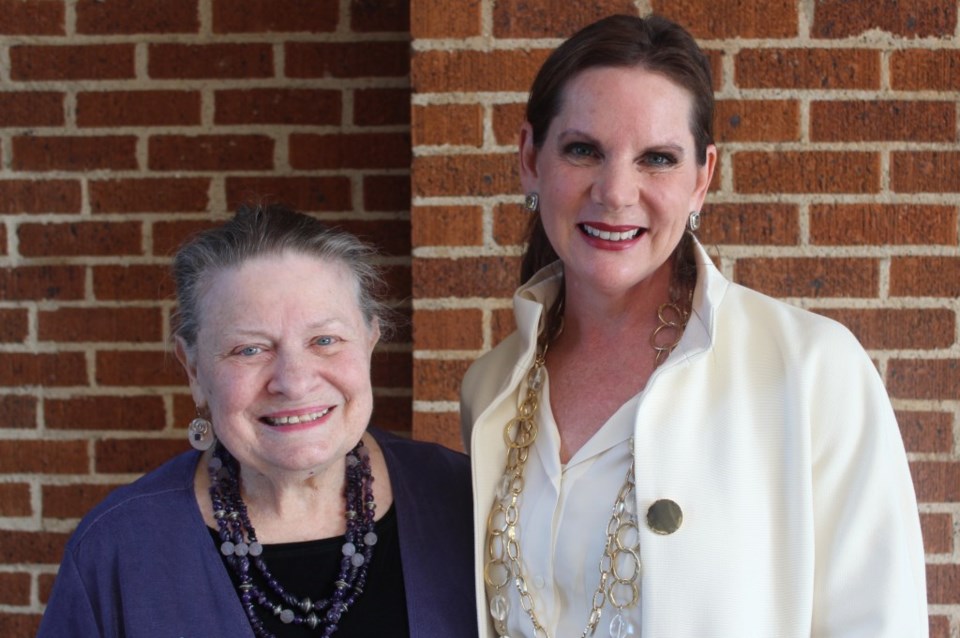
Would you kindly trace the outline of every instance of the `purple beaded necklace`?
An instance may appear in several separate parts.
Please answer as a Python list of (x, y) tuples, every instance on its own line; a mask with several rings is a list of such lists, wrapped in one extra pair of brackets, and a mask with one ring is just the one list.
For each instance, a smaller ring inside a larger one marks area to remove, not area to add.
[[(377, 537), (374, 531), (375, 504), (372, 489), (373, 480), (368, 451), (361, 440), (346, 456), (345, 485), (344, 489), (346, 529), (339, 574), (330, 597), (315, 602), (307, 598), (299, 599), (290, 593), (274, 578), (261, 557), (263, 549), (257, 538), (240, 493), (239, 464), (222, 445), (217, 444), (208, 464), (211, 498), (221, 540), (220, 551), (240, 581), (238, 588), (241, 601), (255, 634), (261, 638), (276, 638), (264, 626), (256, 611), (258, 605), (279, 618), (285, 624), (307, 625), (311, 629), (319, 629), (324, 638), (331, 636), (337, 630), (339, 621), (362, 593)], [(251, 577), (251, 566), (259, 572), (268, 588), (260, 588)]]

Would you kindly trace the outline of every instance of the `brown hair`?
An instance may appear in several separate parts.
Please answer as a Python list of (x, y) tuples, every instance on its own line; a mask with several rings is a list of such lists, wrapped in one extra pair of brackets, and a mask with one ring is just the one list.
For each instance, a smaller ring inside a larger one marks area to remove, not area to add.
[[(653, 15), (643, 18), (625, 15), (614, 15), (602, 19), (583, 28), (560, 45), (547, 59), (536, 76), (527, 102), (526, 117), (532, 128), (534, 145), (539, 149), (545, 140), (550, 124), (560, 111), (565, 87), (578, 74), (590, 68), (603, 67), (640, 67), (663, 75), (689, 92), (693, 100), (690, 127), (695, 141), (697, 162), (705, 164), (708, 145), (713, 144), (713, 122), (714, 100), (709, 61), (692, 36), (680, 25), (661, 16)], [(525, 283), (541, 268), (559, 258), (547, 238), (539, 213), (534, 215), (528, 230), (527, 245), (521, 265), (521, 283)], [(685, 233), (678, 249), (679, 256), (689, 257), (692, 246), (691, 238)]]

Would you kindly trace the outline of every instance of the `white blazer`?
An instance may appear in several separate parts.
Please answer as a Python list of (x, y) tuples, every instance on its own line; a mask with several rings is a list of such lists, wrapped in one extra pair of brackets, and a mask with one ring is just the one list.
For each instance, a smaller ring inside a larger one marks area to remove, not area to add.
[[(680, 343), (666, 362), (655, 371), (639, 399), (635, 420), (636, 492), (641, 521), (642, 597), (641, 637), (650, 638), (924, 638), (928, 636), (924, 558), (916, 500), (900, 433), (886, 392), (873, 363), (852, 334), (839, 323), (783, 303), (726, 280), (698, 246), (698, 277), (691, 318)], [(473, 466), (477, 601), (480, 638), (495, 638), (483, 583), (485, 525), (505, 460), (504, 425), (516, 415), (518, 387), (531, 366), (543, 311), (554, 300), (563, 279), (559, 261), (536, 274), (513, 298), (518, 330), (471, 366), (461, 388), (461, 419)], [(644, 514), (654, 501), (667, 498), (681, 505), (683, 526), (671, 535), (657, 535), (645, 526)]]

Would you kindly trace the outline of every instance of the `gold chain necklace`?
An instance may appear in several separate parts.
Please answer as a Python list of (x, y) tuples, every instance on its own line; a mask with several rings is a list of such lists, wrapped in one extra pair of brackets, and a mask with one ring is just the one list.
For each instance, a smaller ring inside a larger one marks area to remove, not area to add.
[[(507, 638), (506, 622), (509, 615), (509, 602), (505, 592), (512, 580), (519, 596), (520, 606), (532, 622), (535, 638), (550, 638), (534, 611), (534, 602), (524, 575), (518, 529), (520, 500), (524, 487), (524, 471), (530, 449), (538, 434), (536, 417), (545, 376), (545, 359), (547, 347), (545, 339), (539, 346), (527, 378), (527, 392), (518, 405), (517, 416), (505, 425), (504, 437), (508, 452), (505, 466), (487, 522), (487, 560), (484, 566), (484, 579), (488, 589), (489, 610), (500, 638)], [(607, 524), (604, 548), (598, 565), (600, 579), (592, 598), (591, 610), (581, 638), (594, 635), (607, 599), (616, 611), (610, 625), (610, 638), (624, 638), (634, 633), (633, 623), (624, 615), (624, 610), (637, 606), (640, 596), (638, 581), (641, 570), (634, 476), (633, 437), (629, 440), (631, 463), (613, 505), (611, 516)], [(690, 315), (674, 299), (658, 307), (658, 325), (651, 335), (650, 342), (656, 353), (655, 367), (664, 361), (680, 341)]]

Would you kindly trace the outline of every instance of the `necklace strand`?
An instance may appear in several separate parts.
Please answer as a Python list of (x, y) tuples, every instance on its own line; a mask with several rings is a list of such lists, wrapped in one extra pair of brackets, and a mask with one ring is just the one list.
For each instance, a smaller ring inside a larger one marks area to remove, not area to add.
[[(518, 406), (517, 415), (503, 428), (508, 457), (487, 522), (487, 560), (484, 566), (484, 579), (487, 586), (490, 612), (500, 638), (507, 638), (506, 622), (510, 611), (506, 590), (511, 580), (517, 591), (521, 608), (532, 622), (535, 638), (550, 638), (534, 610), (534, 601), (524, 574), (518, 527), (521, 496), (524, 488), (524, 472), (530, 449), (539, 433), (536, 418), (545, 377), (546, 339), (539, 346), (527, 378), (527, 390)], [(599, 563), (599, 583), (593, 594), (591, 610), (580, 638), (594, 636), (607, 600), (616, 611), (609, 628), (611, 638), (624, 638), (634, 633), (634, 626), (624, 613), (626, 609), (638, 606), (640, 597), (639, 580), (642, 567), (639, 550), (639, 530), (635, 494), (633, 440), (631, 436), (629, 443), (631, 461), (622, 485), (613, 504), (611, 516), (607, 524), (604, 547)], [(656, 353), (656, 367), (666, 359), (681, 339), (689, 314), (674, 299), (658, 307), (658, 325), (649, 338)]]
[[(256, 635), (261, 638), (276, 638), (266, 627), (257, 613), (257, 606), (276, 616), (285, 624), (305, 625), (311, 629), (319, 629), (323, 638), (328, 638), (337, 630), (340, 620), (362, 593), (377, 536), (374, 530), (375, 505), (372, 490), (372, 476), (368, 451), (361, 440), (346, 456), (344, 496), (346, 501), (346, 530), (338, 576), (329, 597), (315, 602), (306, 597), (301, 599), (286, 591), (271, 573), (262, 558), (263, 547), (258, 540), (240, 492), (239, 465), (224, 447), (218, 444), (208, 464), (211, 483), (210, 494), (221, 540), (220, 549), (230, 567), (240, 581), (238, 588), (242, 605)], [(259, 572), (266, 589), (253, 582), (252, 570)]]

